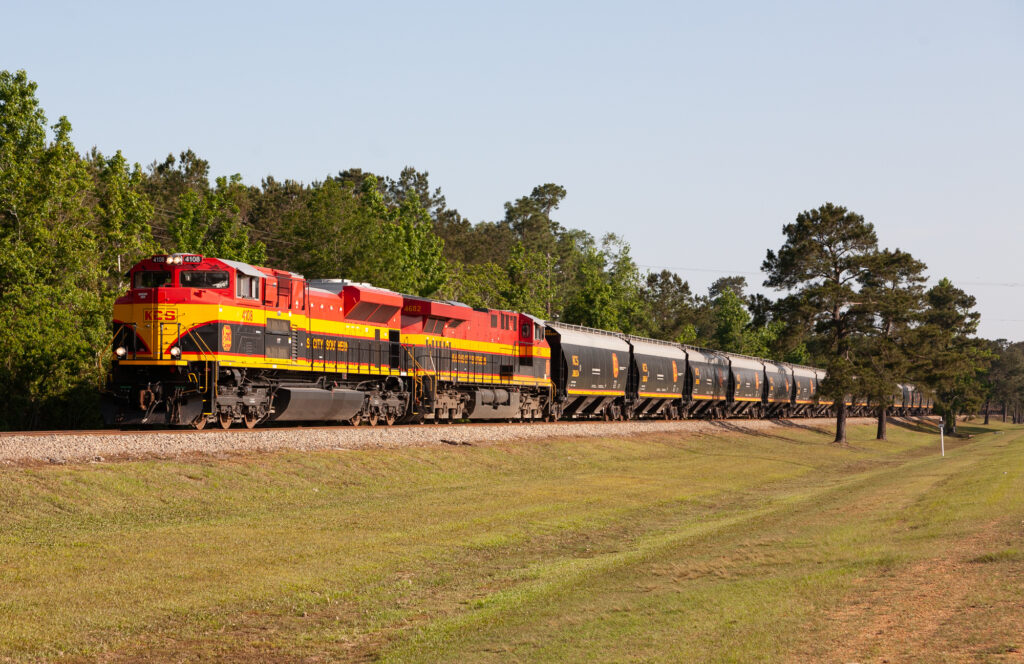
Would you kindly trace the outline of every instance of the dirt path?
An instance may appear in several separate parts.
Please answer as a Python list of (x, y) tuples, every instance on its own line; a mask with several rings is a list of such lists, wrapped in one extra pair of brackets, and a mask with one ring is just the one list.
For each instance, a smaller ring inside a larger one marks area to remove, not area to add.
[[(889, 576), (862, 579), (846, 607), (829, 616), (834, 636), (829, 640), (838, 645), (829, 661), (880, 664), (902, 662), (1024, 662), (1024, 594), (1020, 591), (1024, 578), (1024, 557), (1017, 548), (1024, 539), (1024, 525), (992, 522), (972, 536), (958, 541), (944, 555), (919, 562)], [(991, 598), (1006, 596), (1006, 584), (1017, 585), (1016, 600)], [(1006, 634), (1017, 634), (1015, 640), (1007, 641)]]

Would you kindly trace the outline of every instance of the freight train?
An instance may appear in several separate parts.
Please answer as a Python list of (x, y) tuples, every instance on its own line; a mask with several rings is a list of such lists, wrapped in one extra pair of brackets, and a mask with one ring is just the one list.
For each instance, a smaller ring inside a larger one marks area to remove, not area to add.
[[(836, 405), (819, 394), (823, 370), (539, 319), (526, 313), (427, 299), (340, 279), (307, 279), (295, 273), (193, 254), (172, 254), (143, 259), (129, 271), (129, 290), (115, 302), (112, 370), (103, 401), (103, 416), (108, 425), (247, 426), (270, 422), (340, 422), (363, 425), (470, 420), (651, 419), (824, 416)], [(902, 384), (890, 401), (892, 414), (911, 415), (931, 412), (932, 399), (912, 385)], [(851, 415), (867, 415), (877, 409), (867, 399), (851, 396), (846, 399)]]

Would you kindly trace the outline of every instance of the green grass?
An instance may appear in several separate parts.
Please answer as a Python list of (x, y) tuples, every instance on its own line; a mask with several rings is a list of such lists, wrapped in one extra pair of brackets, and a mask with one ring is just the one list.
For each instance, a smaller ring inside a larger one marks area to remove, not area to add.
[[(673, 435), (390, 450), (259, 454), (218, 459), (108, 463), (74, 467), (8, 468), (0, 473), (0, 661), (71, 660), (359, 661), (835, 661), (894, 655), (893, 661), (995, 661), (1016, 649), (1020, 631), (1012, 617), (1024, 598), (1016, 579), (1024, 569), (1020, 546), (1024, 513), (1024, 428), (964, 426), (971, 439), (947, 439), (947, 457), (939, 459), (935, 434), (891, 426), (889, 441), (873, 441), (873, 427), (852, 427), (850, 448), (829, 445), (830, 435), (799, 427), (777, 427), (763, 434)], [(932, 641), (912, 638), (922, 615), (944, 620), (955, 614)], [(872, 638), (880, 610), (904, 637)], [(955, 579), (948, 592), (922, 593), (929, 579)]]

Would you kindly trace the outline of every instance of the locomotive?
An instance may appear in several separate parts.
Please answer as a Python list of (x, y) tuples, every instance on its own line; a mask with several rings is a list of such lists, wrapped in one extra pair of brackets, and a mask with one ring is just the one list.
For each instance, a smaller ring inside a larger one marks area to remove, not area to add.
[[(129, 290), (114, 303), (113, 365), (103, 400), (103, 416), (108, 425), (168, 424), (203, 428), (209, 425), (254, 427), (264, 422), (343, 422), (354, 425), (491, 420), (770, 417), (826, 415), (835, 405), (817, 394), (823, 370), (539, 319), (528, 314), (413, 296), (342, 279), (307, 279), (295, 273), (194, 254), (154, 255), (131, 268)], [(931, 399), (912, 385), (901, 385), (890, 409), (895, 415), (930, 413)], [(867, 399), (847, 397), (852, 414), (869, 414)]]

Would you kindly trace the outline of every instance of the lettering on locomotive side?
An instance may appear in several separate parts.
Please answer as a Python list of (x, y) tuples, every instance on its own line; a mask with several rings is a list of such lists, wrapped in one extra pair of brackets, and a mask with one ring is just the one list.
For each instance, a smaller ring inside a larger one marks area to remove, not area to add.
[(171, 322), (176, 321), (176, 311), (172, 310), (146, 310), (144, 314), (144, 319), (148, 321), (158, 321)]
[(252, 322), (254, 319), (254, 315), (252, 309), (247, 309), (242, 311), (241, 318), (243, 322)]
[(482, 366), (486, 365), (486, 357), (482, 355), (456, 352), (452, 354), (452, 361), (458, 363), (463, 363), (473, 365)]
[(307, 340), (307, 347), (316, 350), (337, 351), (344, 352), (348, 350), (348, 346), (347, 342), (341, 340), (318, 337), (309, 337)]

